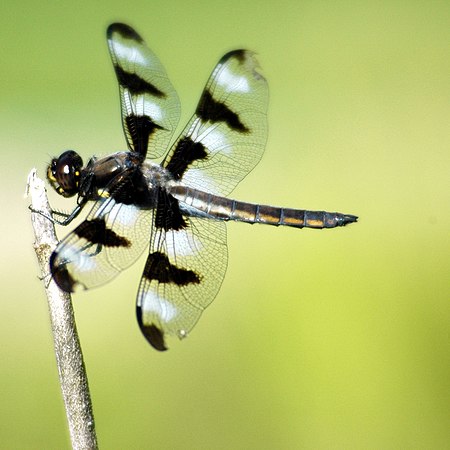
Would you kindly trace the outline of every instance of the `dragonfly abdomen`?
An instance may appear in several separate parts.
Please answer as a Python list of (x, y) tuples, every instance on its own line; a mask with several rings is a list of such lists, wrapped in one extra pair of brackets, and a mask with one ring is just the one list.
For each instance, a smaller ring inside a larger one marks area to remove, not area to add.
[(254, 204), (237, 201), (232, 201), (232, 209), (229, 220), (234, 220), (252, 223), (259, 223), (277, 226), (289, 226), (299, 228), (333, 228), (339, 226), (343, 226), (358, 219), (354, 216), (332, 212), (303, 210)]
[(345, 225), (357, 221), (357, 216), (333, 212), (303, 210), (262, 205), (238, 201), (218, 196), (194, 189), (183, 186), (176, 186), (171, 189), (171, 194), (179, 200), (187, 205), (190, 214), (195, 215), (208, 217), (226, 221), (231, 220), (252, 223), (258, 223), (276, 226), (289, 226), (299, 228), (309, 227), (310, 228), (332, 228)]

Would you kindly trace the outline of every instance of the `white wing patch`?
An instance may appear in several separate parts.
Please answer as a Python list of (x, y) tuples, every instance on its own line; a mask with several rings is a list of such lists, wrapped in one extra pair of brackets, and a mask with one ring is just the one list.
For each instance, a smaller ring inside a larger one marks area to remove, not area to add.
[(162, 109), (156, 102), (157, 101), (152, 101), (147, 97), (143, 95), (136, 96), (135, 104), (134, 113), (138, 115), (147, 115), (157, 122), (162, 122), (165, 117), (164, 113)]
[(80, 273), (93, 271), (96, 267), (95, 258), (88, 254), (80, 252), (78, 248), (74, 247), (71, 245), (65, 245), (60, 251), (58, 256), (62, 264), (69, 262), (75, 266), (78, 272)]
[(221, 70), (217, 80), (217, 83), (221, 86), (227, 91), (232, 92), (239, 92), (246, 93), (250, 91), (250, 87), (247, 78), (244, 76), (237, 75), (231, 72), (227, 67), (223, 67), (223, 69)]
[(109, 220), (112, 225), (117, 223), (124, 227), (131, 227), (136, 224), (140, 211), (136, 206), (132, 205), (118, 204), (111, 200), (111, 202), (113, 205), (109, 213)]
[(216, 182), (214, 178), (207, 175), (203, 169), (191, 168), (193, 169), (189, 169), (183, 178), (183, 182), (187, 185), (203, 190), (209, 193), (216, 194), (220, 193), (221, 191), (220, 185)]
[(128, 60), (143, 67), (148, 67), (149, 63), (149, 59), (147, 55), (142, 54), (138, 47), (125, 45), (124, 43), (115, 40), (114, 45), (114, 50), (118, 58), (120, 58)]
[(163, 323), (167, 323), (173, 320), (178, 314), (176, 307), (168, 300), (164, 298), (159, 295), (154, 291), (148, 291), (142, 300), (142, 307), (145, 315), (146, 314), (156, 315)]
[(191, 136), (190, 136), (193, 141), (202, 143), (203, 145), (207, 147), (208, 151), (212, 154), (216, 153), (220, 151), (229, 154), (231, 154), (233, 150), (232, 144), (228, 142), (226, 135), (220, 127), (216, 126), (205, 127), (199, 119), (198, 122), (198, 126), (195, 127)]
[(171, 251), (176, 255), (185, 256), (194, 256), (200, 253), (203, 249), (203, 245), (199, 238), (193, 234), (189, 234), (182, 231), (171, 233), (168, 237), (168, 246)]
[(196, 256), (203, 250), (204, 246), (199, 237), (192, 233), (186, 233), (185, 230), (173, 231), (175, 230), (165, 231), (158, 230), (154, 232), (155, 237), (154, 238), (156, 242), (165, 242), (167, 249), (171, 254), (183, 257)]

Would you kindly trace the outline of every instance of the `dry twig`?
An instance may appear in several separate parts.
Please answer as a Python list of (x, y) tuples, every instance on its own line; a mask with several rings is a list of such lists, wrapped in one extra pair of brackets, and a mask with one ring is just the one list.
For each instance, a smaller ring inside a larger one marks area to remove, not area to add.
[[(98, 449), (92, 407), (86, 373), (81, 349), (76, 327), (70, 295), (61, 291), (52, 279), (48, 280), (49, 274), (49, 260), (52, 252), (58, 243), (53, 223), (42, 215), (32, 212), (31, 218), (35, 236), (34, 246), (37, 256), (47, 295), (56, 359), (60, 382), (73, 449)], [(41, 211), (50, 217), (51, 212), (46, 193), (44, 182), (38, 178), (34, 168), (28, 175), (27, 192), (31, 199), (31, 208), (36, 211)]]

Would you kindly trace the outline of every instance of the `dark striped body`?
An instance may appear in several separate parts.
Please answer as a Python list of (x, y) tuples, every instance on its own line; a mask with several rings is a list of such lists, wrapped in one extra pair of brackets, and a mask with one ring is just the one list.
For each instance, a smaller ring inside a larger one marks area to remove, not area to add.
[[(339, 226), (343, 226), (349, 223), (356, 222), (357, 216), (333, 212), (303, 210), (262, 205), (239, 201), (211, 194), (198, 190), (183, 186), (178, 185), (170, 189), (170, 193), (180, 202), (180, 208), (190, 215), (195, 216), (203, 216), (211, 219), (222, 220), (226, 221), (231, 220), (250, 223), (258, 223), (279, 226), (289, 226), (299, 228), (307, 227), (320, 229), (325, 228), (333, 228)], [(182, 205), (186, 205), (185, 209)]]

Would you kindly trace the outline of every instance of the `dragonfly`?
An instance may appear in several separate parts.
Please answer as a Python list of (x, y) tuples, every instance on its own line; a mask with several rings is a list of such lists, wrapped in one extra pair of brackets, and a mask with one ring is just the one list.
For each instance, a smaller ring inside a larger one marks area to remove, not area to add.
[(110, 281), (131, 265), (147, 250), (147, 257), (138, 289), (136, 304), (137, 321), (143, 334), (152, 347), (160, 351), (167, 350), (166, 336), (186, 337), (220, 289), (227, 267), (226, 221), (234, 221), (300, 228), (306, 227), (318, 229), (340, 227), (357, 221), (357, 216), (334, 212), (302, 210), (249, 203), (229, 198), (229, 194), (260, 160), (264, 152), (267, 136), (268, 86), (253, 52), (242, 49), (231, 51), (221, 58), (210, 75), (194, 113), (179, 136), (172, 140), (180, 115), (179, 99), (160, 61), (134, 29), (126, 24), (114, 23), (107, 28), (107, 41), (119, 88), (122, 124), (128, 149), (102, 157), (92, 156), (85, 165), (77, 151), (68, 150), (52, 160), (47, 169), (47, 179), (56, 192), (64, 197), (76, 197), (76, 205), (70, 213), (52, 212), (51, 221), (66, 226), (90, 204), (86, 218), (58, 244), (50, 258), (50, 273), (61, 290), (70, 292), (97, 287)]

